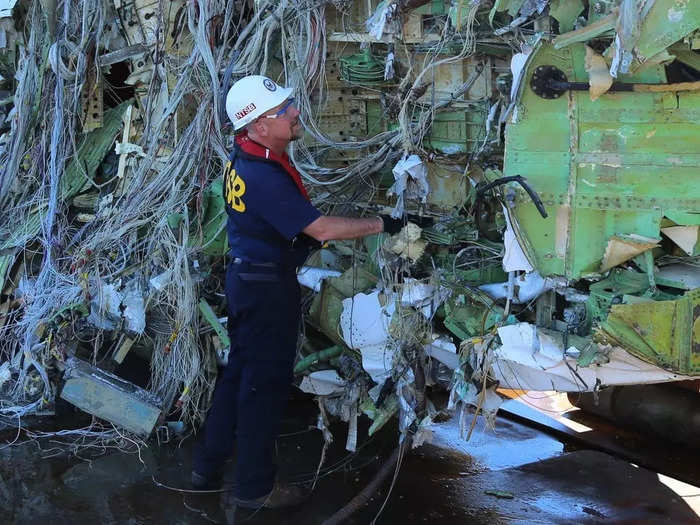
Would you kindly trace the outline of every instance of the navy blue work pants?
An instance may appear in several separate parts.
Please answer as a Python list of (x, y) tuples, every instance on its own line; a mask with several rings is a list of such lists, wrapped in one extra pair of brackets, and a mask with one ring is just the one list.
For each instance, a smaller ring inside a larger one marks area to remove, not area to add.
[(195, 453), (194, 470), (207, 477), (220, 473), (225, 460), (231, 455), (235, 439), (237, 452), (234, 494), (240, 499), (254, 499), (268, 494), (273, 486), (275, 475), (274, 454), (276, 438), (293, 377), (293, 368), (300, 321), (300, 290), (294, 271), (261, 271), (243, 265), (229, 264), (226, 277), (226, 293), (228, 305), (228, 331), (231, 341), (228, 363), (220, 375), (214, 392), (213, 403), (205, 423), (203, 440)]

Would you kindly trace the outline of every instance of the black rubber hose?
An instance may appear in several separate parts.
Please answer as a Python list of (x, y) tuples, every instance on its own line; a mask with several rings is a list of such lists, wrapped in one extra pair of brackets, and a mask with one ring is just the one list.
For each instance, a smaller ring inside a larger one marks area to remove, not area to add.
[(549, 217), (543, 203), (538, 195), (527, 183), (525, 178), (520, 175), (516, 175), (514, 176), (502, 177), (491, 182), (481, 187), (477, 187), (476, 196), (476, 202), (479, 202), (485, 192), (498, 186), (511, 182), (517, 182), (523, 187), (535, 205), (538, 211), (543, 218)]
[(343, 523), (364, 506), (379, 488), (381, 485), (395, 469), (403, 445), (399, 445), (392, 453), (382, 466), (370, 483), (347, 504), (329, 518), (322, 523), (322, 525), (338, 525)]
[(482, 186), (477, 186), (475, 197), (474, 215), (476, 228), (480, 232), (480, 215), (481, 201), (486, 191), (509, 182), (517, 182), (524, 188), (535, 205), (538, 211), (543, 218), (549, 217), (544, 206), (544, 205), (539, 196), (527, 183), (525, 178), (519, 175), (514, 176), (502, 177)]

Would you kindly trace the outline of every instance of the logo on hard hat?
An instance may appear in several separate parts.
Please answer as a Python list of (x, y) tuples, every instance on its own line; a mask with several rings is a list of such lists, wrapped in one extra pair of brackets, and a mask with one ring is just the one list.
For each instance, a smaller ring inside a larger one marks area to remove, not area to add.
[(272, 92), (274, 92), (275, 91), (277, 87), (275, 83), (266, 77), (263, 81), (263, 86), (264, 84), (265, 88)]
[(256, 105), (255, 104), (251, 102), (248, 106), (244, 107), (240, 112), (235, 113), (235, 118), (239, 120), (241, 119), (251, 112), (256, 109)]

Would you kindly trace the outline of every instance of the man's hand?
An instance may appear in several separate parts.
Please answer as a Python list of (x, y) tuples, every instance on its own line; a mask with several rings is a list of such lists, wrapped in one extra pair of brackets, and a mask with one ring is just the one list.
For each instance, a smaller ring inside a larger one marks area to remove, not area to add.
[(383, 232), (393, 235), (394, 234), (399, 233), (404, 226), (404, 222), (403, 219), (395, 219), (390, 216), (386, 215), (379, 216), (382, 221), (383, 225)]

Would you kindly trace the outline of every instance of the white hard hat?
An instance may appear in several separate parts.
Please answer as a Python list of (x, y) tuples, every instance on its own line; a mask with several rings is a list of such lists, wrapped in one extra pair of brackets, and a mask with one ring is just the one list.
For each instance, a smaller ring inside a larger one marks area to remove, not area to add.
[(260, 75), (252, 75), (243, 78), (234, 83), (226, 96), (226, 112), (236, 131), (242, 128), (269, 110), (281, 104), (292, 95), (293, 90), (289, 88), (283, 88), (267, 77)]

